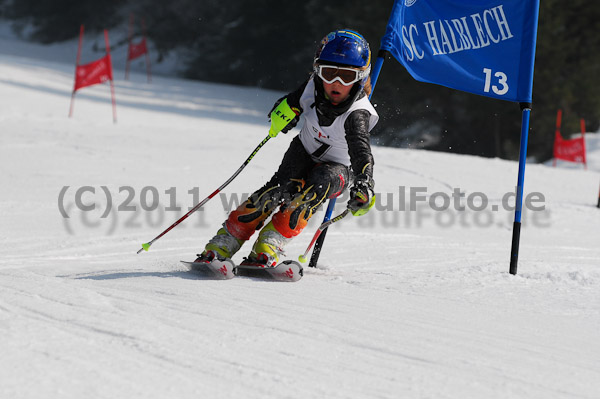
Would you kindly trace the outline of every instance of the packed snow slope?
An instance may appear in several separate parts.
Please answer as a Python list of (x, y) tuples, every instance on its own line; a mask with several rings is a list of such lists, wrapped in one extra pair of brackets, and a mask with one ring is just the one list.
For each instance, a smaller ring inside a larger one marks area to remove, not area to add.
[[(243, 194), (257, 189), (272, 175), (296, 130), (269, 141), (237, 179), (220, 196), (137, 256), (136, 251), (226, 181), (267, 134), (266, 112), (281, 93), (156, 77), (150, 85), (143, 74), (133, 74), (130, 81), (122, 81), (123, 65), (115, 65), (118, 124), (112, 122), (109, 86), (88, 87), (77, 93), (73, 119), (67, 118), (74, 73), (74, 65), (42, 58), (44, 47), (2, 40), (0, 54), (0, 398), (422, 398), (501, 399), (598, 398), (600, 394), (600, 209), (596, 208), (600, 170), (600, 135), (587, 134), (589, 167), (558, 168), (537, 164), (527, 164), (525, 190), (536, 209), (524, 213), (518, 276), (508, 274), (513, 212), (503, 208), (513, 203), (518, 164), (510, 161), (413, 150), (373, 147), (378, 207), (362, 218), (348, 218), (330, 228), (318, 268), (307, 269), (299, 283), (279, 283), (239, 277), (229, 281), (207, 280), (186, 270), (179, 260), (193, 260)], [(324, 214), (322, 210), (286, 250), (292, 260), (304, 251)], [(465, 195), (457, 203), (466, 210), (454, 210), (455, 188)], [(249, 243), (234, 258), (237, 262), (248, 253)], [(410, 211), (411, 191), (418, 202)], [(342, 200), (335, 213), (345, 209)]]

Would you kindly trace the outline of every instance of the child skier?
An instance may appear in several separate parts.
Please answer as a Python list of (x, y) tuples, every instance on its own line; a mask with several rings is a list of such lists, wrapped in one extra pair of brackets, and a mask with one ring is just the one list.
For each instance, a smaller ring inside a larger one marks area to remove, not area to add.
[[(332, 32), (322, 39), (314, 57), (313, 72), (310, 78), (295, 91), (278, 100), (272, 111), (282, 107), (290, 107), (297, 115), (281, 132), (286, 133), (296, 125), (300, 115), (304, 115), (305, 122), (299, 135), (293, 139), (277, 171), (272, 178), (229, 215), (223, 226), (209, 242), (196, 262), (209, 261), (215, 258), (231, 258), (252, 235), (257, 230), (261, 230), (248, 257), (241, 263), (267, 267), (275, 266), (279, 261), (286, 244), (303, 230), (310, 218), (326, 199), (336, 197), (351, 183), (350, 198), (347, 206), (354, 215), (363, 215), (374, 205), (373, 159), (369, 141), (369, 133), (378, 120), (378, 116), (367, 96), (371, 90), (370, 82), (371, 54), (368, 43), (360, 34), (351, 30), (345, 29)], [(265, 226), (266, 220), (279, 206), (280, 208)]]

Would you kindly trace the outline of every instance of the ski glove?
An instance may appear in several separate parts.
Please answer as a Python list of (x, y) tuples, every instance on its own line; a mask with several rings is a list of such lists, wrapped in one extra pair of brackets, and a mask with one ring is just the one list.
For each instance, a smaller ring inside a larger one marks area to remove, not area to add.
[[(301, 111), (299, 108), (295, 107), (289, 107), (296, 115), (286, 126), (281, 129), (281, 132), (285, 134), (296, 126), (299, 121)], [(285, 97), (278, 100), (277, 101), (274, 105), (271, 110), (268, 114), (269, 120), (270, 123), (271, 121), (272, 115), (273, 113), (285, 98)]]
[(375, 195), (373, 190), (374, 184), (373, 180), (368, 176), (364, 174), (361, 174), (356, 177), (356, 180), (353, 186), (350, 190), (350, 200), (348, 201), (347, 208), (351, 211), (354, 216), (361, 216), (367, 213), (372, 208), (375, 203)]

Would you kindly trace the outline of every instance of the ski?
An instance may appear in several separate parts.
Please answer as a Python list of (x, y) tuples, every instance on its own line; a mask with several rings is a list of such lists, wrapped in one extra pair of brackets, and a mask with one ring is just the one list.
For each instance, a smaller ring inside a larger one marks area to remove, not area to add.
[(301, 279), (303, 275), (303, 268), (300, 263), (290, 260), (286, 260), (273, 267), (267, 267), (257, 264), (241, 264), (236, 267), (235, 271), (235, 275), (270, 279), (278, 281), (295, 282)]
[(228, 259), (221, 261), (215, 258), (210, 262), (194, 262), (180, 261), (190, 267), (191, 270), (199, 273), (207, 277), (210, 277), (221, 280), (231, 279), (235, 276), (234, 271), (235, 265), (232, 261)]
[(243, 264), (236, 266), (231, 259), (222, 260), (214, 259), (209, 262), (198, 262), (180, 261), (189, 267), (192, 271), (197, 272), (207, 277), (222, 280), (230, 279), (236, 276), (240, 276), (258, 278), (278, 281), (295, 282), (301, 279), (303, 275), (303, 266), (297, 262), (291, 260), (287, 260), (273, 267), (266, 267), (262, 265), (254, 264)]

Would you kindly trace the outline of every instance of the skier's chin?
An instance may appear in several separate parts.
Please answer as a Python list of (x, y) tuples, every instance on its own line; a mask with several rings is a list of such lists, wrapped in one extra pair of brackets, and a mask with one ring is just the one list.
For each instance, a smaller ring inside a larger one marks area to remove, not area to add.
[(342, 93), (336, 91), (332, 91), (330, 97), (331, 102), (335, 105), (341, 102), (342, 102)]

